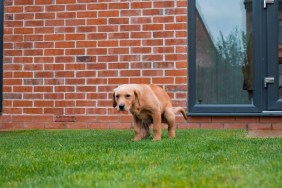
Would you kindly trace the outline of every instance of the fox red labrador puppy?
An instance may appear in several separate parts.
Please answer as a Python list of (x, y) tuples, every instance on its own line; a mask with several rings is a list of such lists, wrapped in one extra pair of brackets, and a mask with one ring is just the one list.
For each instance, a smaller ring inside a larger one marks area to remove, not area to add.
[(134, 123), (133, 124), (134, 130), (135, 132), (134, 141), (138, 141), (143, 138), (150, 136), (149, 125), (153, 124), (154, 140), (156, 141), (161, 139), (162, 129), (162, 123), (166, 123), (168, 125), (168, 129), (169, 137), (174, 138), (175, 136), (175, 119), (176, 113), (181, 112), (186, 121), (187, 117), (184, 108), (180, 107), (173, 107), (169, 96), (162, 88), (152, 84), (148, 85), (142, 84), (126, 84), (118, 87), (113, 90), (113, 107), (115, 107), (120, 111), (126, 111), (130, 112), (133, 116)]

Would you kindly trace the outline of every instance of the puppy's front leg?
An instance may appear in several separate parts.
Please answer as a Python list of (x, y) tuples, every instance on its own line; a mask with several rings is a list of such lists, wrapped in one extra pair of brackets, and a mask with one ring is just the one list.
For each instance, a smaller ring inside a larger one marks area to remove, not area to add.
[(156, 141), (161, 140), (162, 131), (161, 120), (161, 114), (160, 112), (156, 112), (154, 113), (153, 114), (153, 128), (154, 136), (153, 140)]
[(142, 133), (141, 127), (142, 125), (142, 121), (136, 117), (134, 115), (133, 120), (134, 121), (133, 126), (135, 134), (133, 141), (138, 141), (142, 139), (143, 138)]

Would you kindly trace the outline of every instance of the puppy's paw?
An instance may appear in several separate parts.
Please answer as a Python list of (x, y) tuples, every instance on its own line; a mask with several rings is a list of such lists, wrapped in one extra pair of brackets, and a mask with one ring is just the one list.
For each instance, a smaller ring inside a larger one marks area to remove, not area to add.
[(155, 137), (154, 136), (153, 141), (160, 141), (161, 139), (161, 137)]
[(139, 136), (135, 136), (133, 139), (134, 142), (140, 141), (142, 138)]

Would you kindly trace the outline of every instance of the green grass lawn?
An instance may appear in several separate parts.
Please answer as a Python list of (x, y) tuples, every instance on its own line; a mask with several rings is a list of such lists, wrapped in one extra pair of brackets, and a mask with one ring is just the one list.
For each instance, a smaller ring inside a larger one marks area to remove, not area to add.
[(272, 138), (266, 139), (248, 138), (246, 131), (239, 130), (177, 130), (177, 139), (169, 139), (165, 130), (162, 141), (153, 142), (151, 138), (137, 142), (132, 142), (133, 130), (114, 130), (110, 131), (96, 130), (85, 130), (81, 131), (65, 130), (63, 131), (30, 131), (0, 132), (0, 187), (99, 187), (120, 188), (133, 187), (221, 187), (271, 187), (275, 188), (282, 187), (282, 138)]

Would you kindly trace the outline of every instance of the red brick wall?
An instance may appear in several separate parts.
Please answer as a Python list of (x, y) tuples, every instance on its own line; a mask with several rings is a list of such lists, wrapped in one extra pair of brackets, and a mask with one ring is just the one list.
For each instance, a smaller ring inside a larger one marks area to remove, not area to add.
[(78, 0), (5, 0), (4, 47), (4, 60), (3, 113), (1, 119), (0, 129), (59, 128), (129, 128), (131, 124), (131, 116), (125, 113), (118, 113), (112, 106), (112, 90), (120, 84), (129, 83), (154, 83), (163, 87), (171, 96), (174, 104), (186, 107), (187, 89), (187, 2), (182, 0), (154, 1)]
[[(163, 87), (171, 95), (174, 105), (187, 107), (187, 5), (186, 0), (173, 0), (161, 1), (157, 0), (135, 1), (97, 0), (5, 0), (4, 57), (3, 113), (0, 117), (0, 129), (39, 129), (87, 128), (114, 129), (131, 127), (131, 116), (126, 113), (118, 113), (112, 106), (112, 90), (120, 84), (129, 83), (154, 83)], [(177, 116), (178, 128), (215, 128), (282, 129), (282, 117), (189, 117), (188, 122), (184, 122), (182, 116)]]

